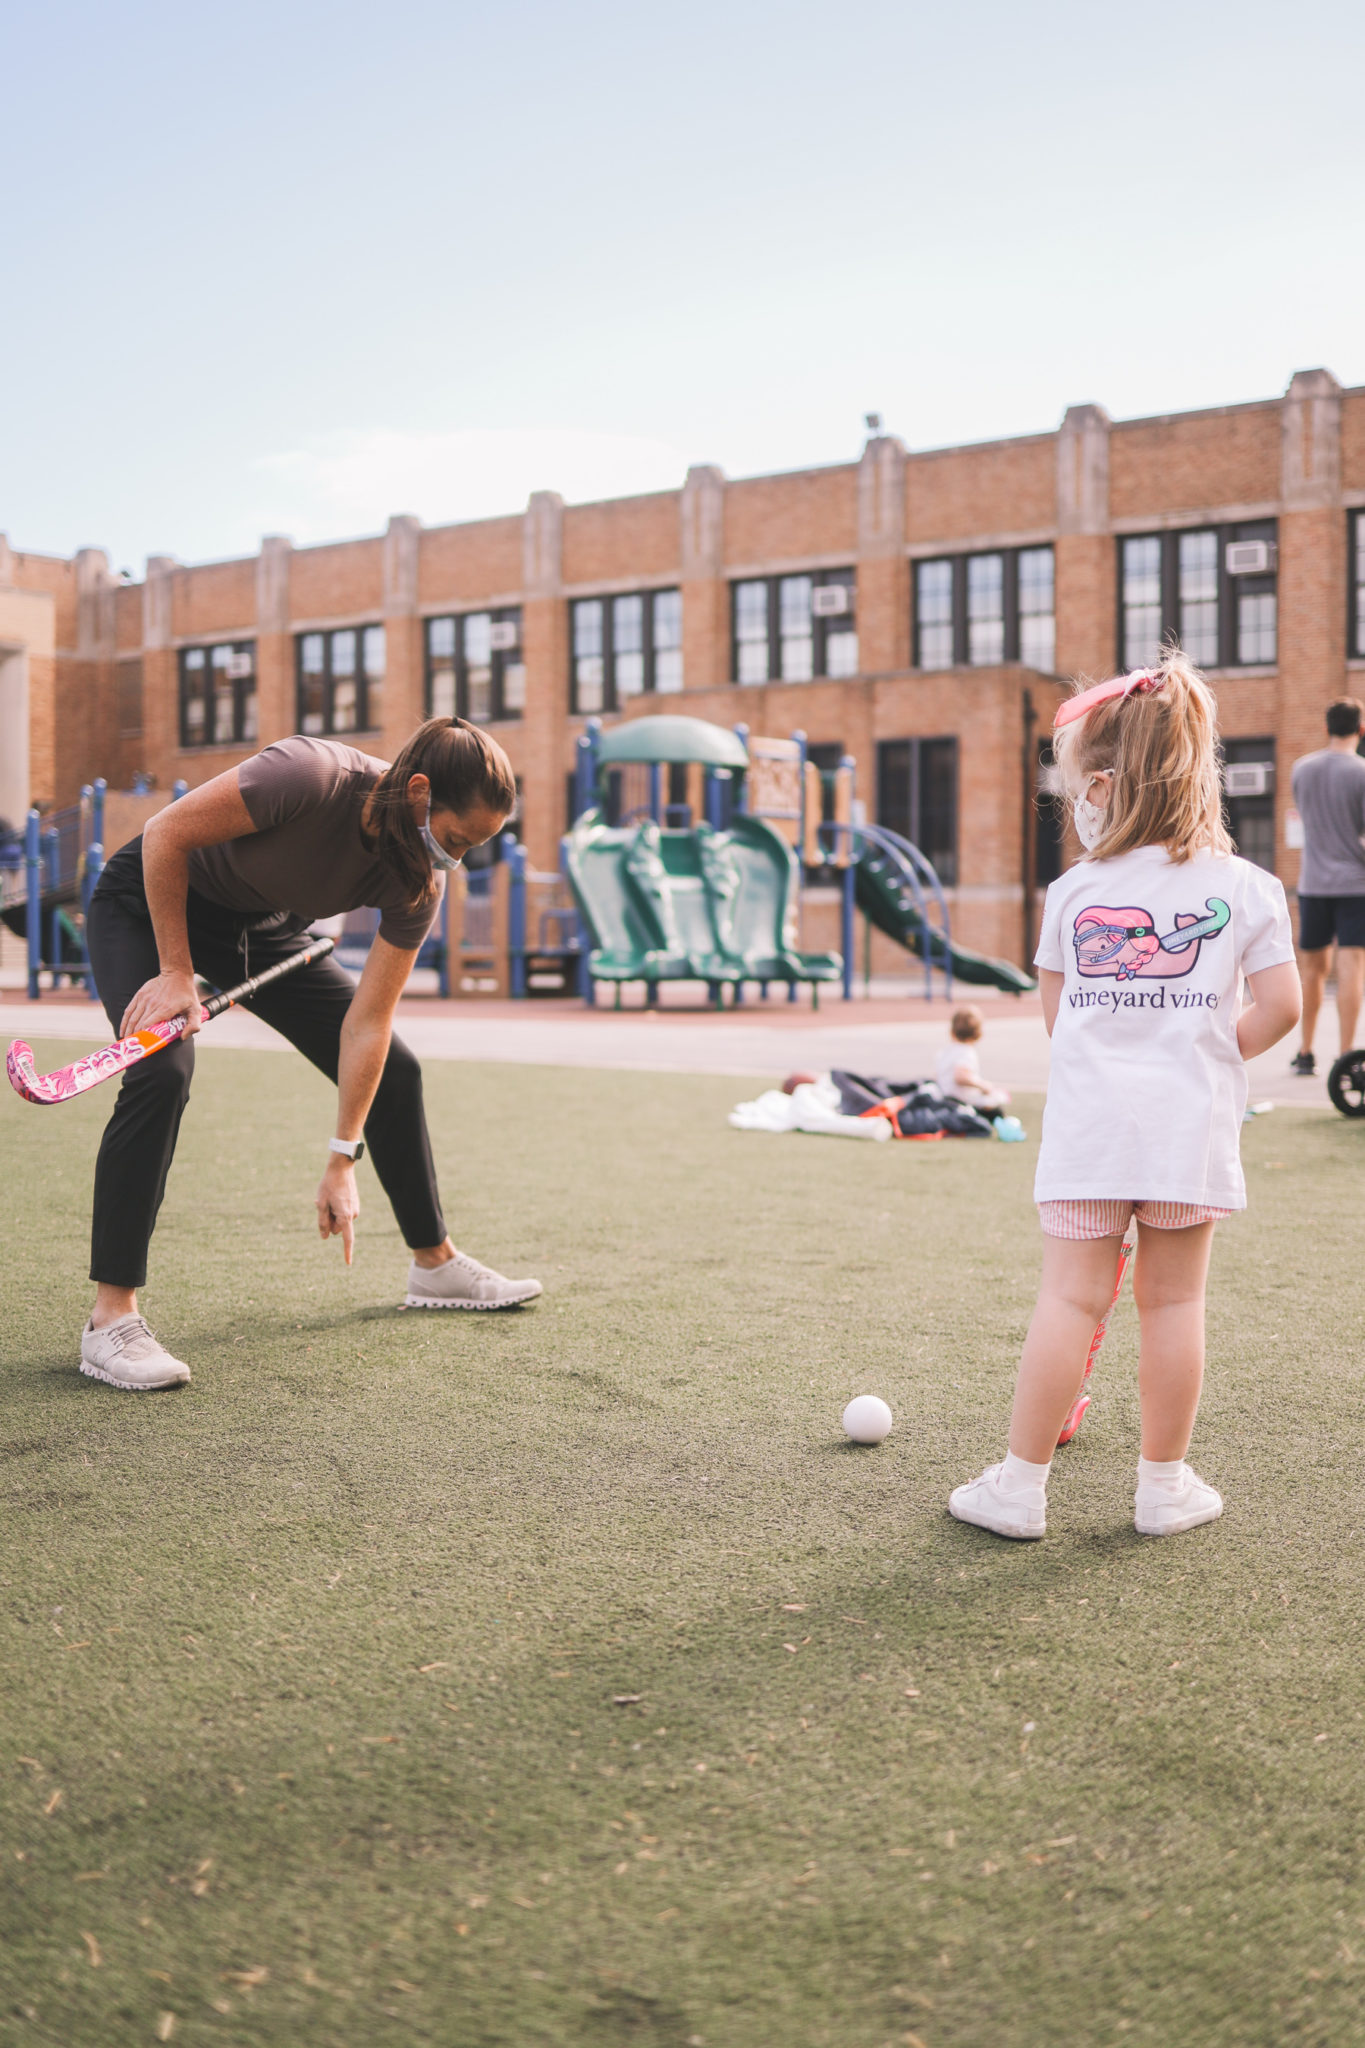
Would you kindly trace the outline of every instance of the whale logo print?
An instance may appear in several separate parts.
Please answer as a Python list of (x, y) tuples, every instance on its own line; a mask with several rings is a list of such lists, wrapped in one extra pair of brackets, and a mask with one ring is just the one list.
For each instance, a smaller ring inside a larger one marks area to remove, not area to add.
[(1230, 921), (1230, 909), (1226, 901), (1208, 898), (1204, 913), (1176, 913), (1174, 929), (1162, 935), (1151, 913), (1139, 907), (1090, 906), (1079, 912), (1074, 922), (1073, 939), (1079, 973), (1086, 978), (1111, 977), (1121, 980), (1182, 977), (1192, 971), (1204, 942), (1217, 936)]

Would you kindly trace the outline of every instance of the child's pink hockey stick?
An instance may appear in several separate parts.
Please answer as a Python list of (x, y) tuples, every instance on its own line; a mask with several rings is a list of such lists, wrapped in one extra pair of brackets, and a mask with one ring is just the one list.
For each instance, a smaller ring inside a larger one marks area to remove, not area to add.
[[(69, 1100), (122, 1073), (181, 1037), (187, 1020), (181, 1016), (138, 1031), (46, 1076), (36, 1073), (32, 1048), (20, 1039), (10, 1045), (6, 1062), (7, 1075), (14, 1089), (30, 1102), (44, 1107)], [(201, 1022), (207, 1022), (267, 985), (332, 952), (335, 941), (326, 937), (231, 989), (214, 995), (201, 1008)]]
[(1114, 1294), (1110, 1304), (1094, 1333), (1086, 1363), (1081, 1390), (1064, 1423), (1058, 1438), (1058, 1447), (1070, 1442), (1078, 1430), (1091, 1399), (1087, 1388), (1127, 1271), (1134, 1253), (1134, 1244), (1126, 1237), (1120, 1250)]

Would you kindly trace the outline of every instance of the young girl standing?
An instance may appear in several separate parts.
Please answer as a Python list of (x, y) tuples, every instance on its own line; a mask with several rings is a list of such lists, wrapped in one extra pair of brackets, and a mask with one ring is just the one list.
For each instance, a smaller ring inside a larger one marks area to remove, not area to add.
[[(1283, 889), (1276, 877), (1234, 855), (1222, 820), (1214, 702), (1206, 684), (1182, 654), (1171, 652), (1157, 666), (1084, 690), (1059, 709), (1055, 723), (1055, 754), (1086, 856), (1049, 887), (1036, 962), (1053, 1056), (1035, 1189), (1044, 1239), (1043, 1274), (1017, 1380), (1007, 1456), (949, 1497), (952, 1515), (1013, 1539), (1042, 1537), (1051, 1454), (1079, 1388), (1094, 1329), (1111, 1301), (1124, 1231), (1135, 1214), (1138, 1240), (1134, 1288), (1140, 1323), (1139, 1383), (1142, 1432), (1134, 1516), (1139, 1533), (1171, 1536), (1221, 1515), (1222, 1497), (1185, 1464), (1204, 1366), (1204, 1295), (1214, 1224), (1247, 1204), (1238, 1143), (1248, 1088), (1244, 1063), (1282, 1039), (1299, 1018), (1300, 992)], [(1241, 1008), (1243, 977), (1252, 1001)]]

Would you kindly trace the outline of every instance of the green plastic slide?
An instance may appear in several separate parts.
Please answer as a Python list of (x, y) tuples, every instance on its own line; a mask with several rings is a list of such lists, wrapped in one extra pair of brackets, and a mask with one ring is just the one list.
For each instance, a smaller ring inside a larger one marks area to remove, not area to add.
[[(863, 850), (855, 869), (856, 902), (875, 926), (918, 957), (924, 958), (925, 934), (923, 917), (913, 892), (895, 864), (881, 849), (870, 845)], [(1031, 993), (1038, 987), (1036, 981), (1013, 963), (981, 955), (950, 941), (947, 948), (954, 977), (967, 985), (992, 986), (1013, 994)], [(935, 933), (931, 943), (933, 965), (938, 966), (944, 959), (943, 939)]]
[(760, 820), (740, 815), (728, 831), (716, 831), (703, 824), (687, 830), (665, 830), (649, 820), (621, 827), (609, 827), (596, 808), (581, 815), (567, 837), (567, 874), (592, 941), (588, 970), (595, 981), (700, 980), (714, 988), (743, 981), (832, 982), (840, 977), (843, 962), (837, 954), (801, 954), (789, 942), (798, 877), (794, 855), (777, 833)]

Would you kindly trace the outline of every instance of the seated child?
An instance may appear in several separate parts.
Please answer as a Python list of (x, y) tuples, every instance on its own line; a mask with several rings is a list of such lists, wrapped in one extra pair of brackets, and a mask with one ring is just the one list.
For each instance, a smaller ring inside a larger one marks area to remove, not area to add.
[(975, 1006), (964, 1006), (954, 1012), (951, 1021), (951, 1042), (940, 1051), (936, 1069), (936, 1081), (943, 1094), (963, 1102), (989, 1115), (1003, 1109), (1010, 1100), (1009, 1092), (986, 1081), (981, 1074), (976, 1046), (983, 1034), (983, 1018)]

